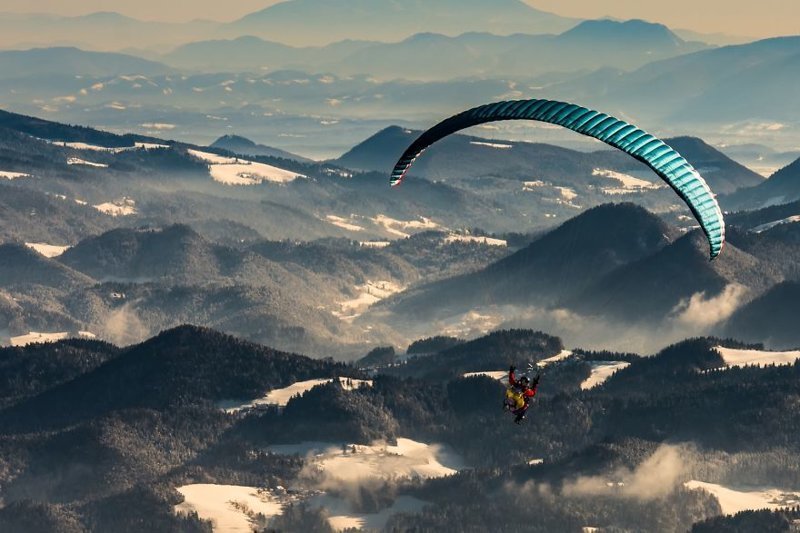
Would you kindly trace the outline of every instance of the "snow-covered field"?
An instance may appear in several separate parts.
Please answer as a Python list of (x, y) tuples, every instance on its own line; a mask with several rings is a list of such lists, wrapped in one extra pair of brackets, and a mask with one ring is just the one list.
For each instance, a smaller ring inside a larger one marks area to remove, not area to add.
[(430, 230), (439, 228), (439, 225), (428, 218), (422, 217), (418, 220), (411, 220), (405, 221), (391, 218), (385, 215), (380, 214), (370, 219), (376, 224), (383, 227), (390, 234), (403, 238), (410, 236), (409, 231), (419, 231)]
[(390, 245), (392, 243), (389, 241), (363, 241), (359, 243), (361, 247), (372, 248), (384, 248)]
[(123, 151), (132, 149), (132, 147), (106, 147), (80, 142), (53, 141), (52, 144), (59, 146), (70, 148), (78, 150), (118, 153)]
[(228, 185), (254, 185), (264, 182), (287, 183), (306, 176), (270, 165), (237, 158), (226, 157), (215, 154), (189, 149), (187, 153), (209, 165), (210, 176), (216, 181)]
[(543, 187), (546, 185), (544, 181), (540, 180), (535, 180), (531, 181), (523, 181), (523, 191), (528, 192), (533, 192), (538, 188)]
[(379, 441), (368, 445), (321, 443), (306, 443), (270, 446), (267, 450), (281, 454), (300, 454), (306, 456), (309, 467), (306, 475), (311, 476), (320, 483), (321, 488), (339, 487), (343, 484), (360, 485), (383, 480), (420, 478), (425, 479), (436, 478), (451, 475), (465, 467), (461, 459), (443, 446), (415, 441), (411, 439), (398, 437), (396, 446)]
[[(45, 333), (32, 331), (25, 335), (10, 337), (10, 342), (12, 346), (25, 346), (31, 344), (53, 342), (71, 337), (69, 332), (61, 332)], [(79, 331), (77, 336), (85, 338), (96, 338), (96, 335), (87, 331)]]
[(338, 227), (345, 229), (349, 231), (360, 231), (364, 230), (364, 228), (350, 222), (350, 219), (334, 215), (327, 215), (326, 220), (330, 223)]
[(333, 311), (333, 315), (344, 320), (352, 320), (368, 309), (372, 305), (381, 300), (402, 291), (406, 288), (399, 284), (389, 281), (368, 281), (364, 284), (356, 286), (357, 296), (354, 298), (340, 303), (340, 310)]
[(25, 242), (26, 246), (34, 250), (40, 254), (46, 257), (51, 258), (59, 256), (65, 252), (71, 246), (62, 246), (54, 245), (43, 243), (33, 243)]
[(691, 480), (683, 484), (690, 489), (704, 489), (718, 498), (723, 514), (733, 514), (746, 510), (775, 509), (800, 505), (800, 491), (772, 488), (760, 488), (736, 489), (718, 484), (704, 482), (695, 480)]
[(786, 365), (793, 364), (796, 360), (800, 359), (800, 351), (790, 351), (778, 352), (754, 350), (726, 348), (718, 345), (715, 349), (722, 357), (725, 362), (728, 366), (740, 366), (753, 365), (758, 366), (773, 365)]
[(268, 518), (282, 513), (282, 506), (270, 492), (262, 491), (254, 487), (206, 484), (193, 484), (176, 488), (185, 498), (184, 502), (176, 505), (174, 509), (176, 513), (185, 514), (195, 511), (201, 519), (212, 521), (214, 533), (250, 533), (254, 530), (251, 515), (260, 514)]
[(462, 377), (466, 378), (478, 376), (486, 376), (499, 381), (507, 385), (508, 383), (508, 370), (498, 370), (496, 371), (481, 371), (465, 373)]
[(30, 174), (18, 172), (4, 171), (0, 171), (0, 178), (5, 179), (12, 180), (20, 178), (30, 177)]
[(631, 364), (624, 361), (596, 361), (591, 363), (591, 376), (581, 383), (581, 389), (587, 390), (600, 385), (606, 381), (614, 372), (625, 368)]
[(571, 356), (573, 352), (569, 350), (562, 350), (559, 354), (542, 360), (537, 362), (537, 366), (541, 367), (545, 367), (549, 365), (566, 359)]
[(481, 236), (450, 234), (445, 239), (445, 243), (462, 242), (473, 242), (492, 246), (507, 247), (507, 241), (505, 240)]
[(612, 179), (621, 185), (620, 187), (606, 188), (602, 189), (604, 193), (613, 195), (620, 194), (626, 194), (651, 189), (658, 189), (666, 186), (659, 183), (654, 183), (626, 174), (607, 169), (595, 168), (592, 172), (592, 176), (598, 176)]
[(487, 147), (497, 149), (509, 149), (513, 148), (513, 145), (507, 144), (496, 143), (476, 141), (471, 141), (470, 143), (471, 145)]
[(373, 385), (370, 380), (361, 380), (342, 377), (338, 378), (328, 378), (308, 380), (295, 383), (284, 388), (272, 390), (262, 397), (247, 402), (227, 401), (219, 403), (219, 407), (228, 413), (233, 413), (263, 405), (269, 405), (286, 406), (290, 399), (295, 396), (300, 395), (319, 385), (325, 384), (337, 379), (347, 391), (364, 385), (369, 386)]
[(71, 157), (67, 159), (67, 165), (78, 165), (89, 166), (99, 168), (106, 168), (109, 166), (106, 164), (92, 162), (78, 158)]
[(505, 320), (502, 307), (495, 312), (487, 308), (482, 312), (475, 310), (471, 310), (465, 313), (451, 317), (437, 324), (436, 330), (442, 335), (464, 338), (472, 337), (486, 333), (498, 327)]
[(345, 500), (324, 494), (312, 498), (309, 503), (314, 507), (321, 507), (326, 509), (328, 513), (328, 523), (334, 530), (339, 531), (350, 528), (361, 529), (366, 529), (370, 531), (379, 531), (383, 529), (391, 516), (398, 513), (413, 513), (421, 511), (427, 502), (408, 496), (400, 496), (393, 502), (391, 506), (373, 514), (355, 513)]
[(554, 186), (554, 189), (558, 191), (562, 199), (568, 202), (570, 202), (577, 197), (577, 193), (572, 189), (568, 187)]
[(103, 213), (113, 217), (122, 216), (129, 216), (137, 213), (136, 207), (136, 203), (133, 199), (127, 198), (123, 198), (112, 202), (107, 202), (95, 205), (93, 205), (94, 208)]
[(755, 233), (760, 233), (768, 230), (780, 225), (798, 222), (800, 222), (800, 215), (795, 215), (782, 219), (763, 224), (753, 228), (751, 231)]

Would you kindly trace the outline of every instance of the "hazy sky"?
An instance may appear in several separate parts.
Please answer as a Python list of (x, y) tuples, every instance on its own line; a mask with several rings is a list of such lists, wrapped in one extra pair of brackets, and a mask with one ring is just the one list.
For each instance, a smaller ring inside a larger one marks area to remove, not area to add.
[[(668, 2), (654, 2), (638, 0), (524, 0), (537, 8), (564, 15), (586, 18), (596, 18), (608, 15), (619, 18), (641, 18), (666, 24), (672, 27), (750, 36), (766, 36), (800, 34), (800, 0), (672, 0)], [(199, 18), (218, 20), (231, 20), (278, 2), (275, 0), (70, 0), (0, 0), (0, 11), (13, 12), (40, 12), (73, 15), (99, 11), (114, 11), (145, 20), (183, 21)]]

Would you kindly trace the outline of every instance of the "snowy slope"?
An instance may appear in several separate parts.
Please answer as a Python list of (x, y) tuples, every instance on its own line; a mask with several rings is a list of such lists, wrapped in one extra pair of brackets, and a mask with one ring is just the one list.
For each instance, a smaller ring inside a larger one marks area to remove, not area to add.
[(691, 480), (683, 484), (690, 489), (704, 489), (718, 498), (723, 514), (734, 514), (746, 510), (771, 509), (800, 505), (800, 491), (794, 491), (772, 488), (767, 488), (744, 490), (738, 490), (718, 484), (704, 482), (695, 480)]
[(64, 253), (71, 246), (63, 246), (53, 245), (45, 243), (32, 243), (26, 242), (25, 245), (30, 248), (42, 255), (49, 258), (53, 258), (58, 256)]
[(727, 348), (720, 346), (714, 347), (720, 354), (725, 362), (729, 366), (741, 366), (752, 365), (759, 366), (774, 365), (786, 365), (793, 364), (796, 360), (800, 359), (800, 351), (790, 351), (778, 352), (755, 350), (737, 349)]
[(248, 402), (240, 402), (232, 401), (220, 402), (219, 407), (228, 413), (233, 413), (263, 405), (269, 405), (286, 406), (289, 401), (292, 397), (300, 395), (317, 386), (331, 382), (334, 379), (338, 379), (342, 385), (347, 390), (351, 390), (359, 387), (363, 385), (372, 386), (371, 380), (362, 380), (340, 377), (339, 378), (328, 378), (308, 380), (295, 383), (284, 388), (272, 390), (262, 397)]
[(614, 372), (625, 368), (631, 364), (624, 361), (596, 361), (591, 363), (591, 376), (581, 383), (581, 389), (587, 390), (600, 385), (606, 381)]
[(279, 515), (282, 511), (282, 505), (269, 493), (254, 487), (226, 485), (202, 484), (180, 486), (176, 489), (184, 496), (184, 501), (174, 507), (175, 511), (180, 514), (187, 514), (195, 511), (201, 519), (212, 521), (214, 533), (251, 533), (254, 529), (249, 513), (258, 513), (268, 517)]
[(264, 182), (287, 183), (306, 176), (267, 164), (255, 162), (243, 159), (220, 156), (216, 154), (190, 149), (186, 151), (194, 157), (208, 164), (210, 174), (215, 181), (228, 185), (254, 185)]
[(313, 463), (315, 476), (321, 474), (330, 486), (338, 486), (342, 483), (367, 484), (376, 481), (403, 478), (416, 478), (429, 479), (451, 475), (464, 467), (461, 459), (442, 446), (415, 441), (411, 439), (398, 437), (396, 446), (379, 441), (368, 445), (324, 443), (305, 443), (286, 445), (274, 445), (269, 447), (270, 451), (281, 454), (296, 454), (307, 455), (307, 460)]

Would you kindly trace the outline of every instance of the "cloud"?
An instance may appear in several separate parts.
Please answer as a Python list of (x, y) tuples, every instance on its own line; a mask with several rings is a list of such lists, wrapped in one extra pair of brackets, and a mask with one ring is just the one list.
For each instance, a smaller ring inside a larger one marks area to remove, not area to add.
[(109, 316), (100, 328), (100, 336), (119, 346), (124, 346), (140, 342), (147, 338), (150, 333), (135, 311), (128, 304), (110, 312)]
[(636, 499), (642, 501), (649, 501), (667, 496), (684, 481), (687, 475), (692, 455), (686, 447), (674, 445), (661, 445), (652, 455), (633, 470), (621, 468), (606, 476), (582, 476), (563, 484), (562, 493), (567, 496), (616, 495), (620, 497)]
[(747, 287), (733, 283), (726, 286), (724, 290), (716, 296), (707, 299), (705, 292), (699, 292), (692, 295), (688, 300), (684, 299), (673, 309), (672, 314), (677, 323), (692, 328), (708, 328), (730, 317), (741, 304), (748, 291)]

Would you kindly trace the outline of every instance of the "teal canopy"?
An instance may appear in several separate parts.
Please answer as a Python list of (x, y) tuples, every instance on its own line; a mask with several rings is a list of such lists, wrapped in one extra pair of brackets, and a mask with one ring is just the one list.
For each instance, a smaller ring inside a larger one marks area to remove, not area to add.
[(650, 167), (681, 197), (691, 210), (709, 240), (711, 260), (717, 257), (724, 246), (725, 230), (723, 215), (714, 195), (699, 172), (675, 150), (659, 139), (632, 125), (609, 115), (573, 104), (550, 100), (532, 99), (491, 103), (468, 110), (446, 119), (422, 134), (401, 156), (391, 174), (391, 186), (399, 185), (416, 158), (428, 147), (439, 140), (462, 129), (489, 122), (508, 120), (533, 120), (555, 124), (602, 141), (629, 154)]

